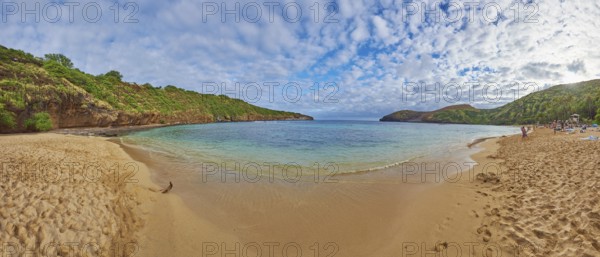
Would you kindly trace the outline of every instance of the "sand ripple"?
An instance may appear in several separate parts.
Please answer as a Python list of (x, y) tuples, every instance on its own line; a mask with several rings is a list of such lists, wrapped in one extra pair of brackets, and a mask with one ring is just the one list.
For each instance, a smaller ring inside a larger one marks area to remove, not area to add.
[(124, 170), (127, 160), (119, 158), (117, 145), (98, 139), (48, 134), (36, 135), (4, 136), (0, 138), (0, 173), (1, 177), (0, 192), (2, 199), (0, 205), (0, 241), (3, 247), (12, 246), (7, 250), (19, 253), (30, 252), (40, 256), (56, 256), (55, 254), (71, 256), (120, 256), (125, 254), (124, 248), (135, 248), (132, 238), (135, 231), (141, 227), (142, 223), (133, 210), (139, 203), (133, 194), (128, 190), (131, 173)]

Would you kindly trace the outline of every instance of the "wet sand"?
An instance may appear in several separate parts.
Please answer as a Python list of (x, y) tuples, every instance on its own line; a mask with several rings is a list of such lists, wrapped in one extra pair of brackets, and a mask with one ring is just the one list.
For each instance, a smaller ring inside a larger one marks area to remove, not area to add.
[[(304, 253), (336, 254), (333, 256), (397, 256), (404, 242), (411, 243), (416, 240), (427, 241), (429, 237), (416, 236), (415, 231), (421, 231), (432, 225), (433, 218), (446, 213), (446, 206), (436, 203), (433, 207), (422, 203), (427, 195), (442, 195), (437, 191), (444, 181), (457, 178), (453, 166), (441, 172), (448, 160), (436, 162), (428, 161), (428, 168), (434, 172), (422, 178), (419, 161), (398, 167), (377, 171), (318, 178), (292, 182), (264, 177), (256, 181), (241, 175), (236, 178), (233, 172), (223, 177), (218, 173), (203, 171), (202, 165), (191, 166), (152, 152), (122, 145), (128, 154), (137, 160), (147, 164), (153, 172), (153, 180), (158, 184), (166, 185), (171, 181), (175, 186), (173, 190), (199, 219), (209, 222), (219, 231), (218, 236), (205, 236), (206, 241), (197, 240), (194, 252), (207, 252), (202, 246), (218, 245), (216, 252), (220, 254), (227, 249), (235, 248), (237, 242), (243, 251), (245, 246), (250, 253), (269, 251), (269, 244), (273, 244), (274, 256), (288, 256), (298, 249)], [(219, 237), (230, 237), (236, 240), (223, 244)], [(452, 191), (457, 199), (462, 192)], [(461, 171), (469, 168), (461, 164)], [(439, 223), (448, 222), (442, 219)], [(433, 217), (422, 219), (428, 215)]]
[[(160, 184), (167, 184), (171, 180), (175, 186), (173, 192), (182, 198), (183, 202), (201, 219), (210, 222), (223, 234), (235, 237), (237, 240), (225, 245), (235, 249), (235, 243), (239, 243), (241, 247), (248, 246), (250, 252), (255, 252), (256, 248), (249, 246), (257, 242), (262, 252), (268, 251), (268, 244), (279, 245), (274, 247), (276, 256), (284, 256), (283, 250), (287, 245), (290, 254), (299, 247), (304, 254), (312, 252), (315, 246), (319, 246), (321, 254), (337, 252), (336, 256), (364, 256), (378, 251), (388, 244), (385, 238), (392, 238), (400, 228), (392, 222), (403, 212), (402, 206), (417, 196), (422, 185), (406, 185), (399, 181), (358, 178), (340, 180), (334, 177), (327, 183), (304, 182), (292, 183), (275, 179), (272, 183), (266, 177), (255, 183), (241, 177), (237, 183), (234, 175), (228, 175), (223, 181), (220, 176), (209, 181), (202, 181), (201, 167), (195, 172), (189, 172), (189, 168), (181, 169), (171, 162), (161, 162), (159, 156), (153, 156), (145, 152), (127, 148), (127, 152), (137, 160), (144, 160), (152, 170), (157, 170), (154, 179)], [(225, 249), (218, 237), (208, 236), (206, 241), (197, 241), (196, 252), (201, 251), (202, 244), (218, 244), (220, 253)], [(380, 238), (377, 240), (364, 240), (368, 238)]]

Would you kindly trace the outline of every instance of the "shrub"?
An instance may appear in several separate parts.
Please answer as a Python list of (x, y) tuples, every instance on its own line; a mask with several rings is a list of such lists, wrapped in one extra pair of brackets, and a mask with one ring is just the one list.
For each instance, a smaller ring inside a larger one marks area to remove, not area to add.
[(48, 113), (44, 112), (40, 112), (35, 114), (30, 118), (25, 121), (25, 126), (29, 129), (31, 129), (35, 131), (48, 131), (52, 129), (52, 122)]
[(0, 105), (0, 128), (15, 128), (16, 124), (15, 119), (15, 114), (9, 111), (3, 109), (3, 105), (1, 103)]
[(71, 60), (65, 56), (61, 54), (47, 54), (46, 53), (45, 58), (47, 61), (53, 61), (65, 67), (69, 68), (73, 68), (73, 64)]

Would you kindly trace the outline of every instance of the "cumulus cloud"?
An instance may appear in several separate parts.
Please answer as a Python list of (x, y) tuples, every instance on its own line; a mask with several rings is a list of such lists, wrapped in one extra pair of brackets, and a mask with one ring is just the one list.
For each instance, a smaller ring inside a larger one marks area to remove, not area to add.
[(572, 72), (577, 73), (581, 72), (586, 73), (585, 64), (586, 63), (582, 60), (578, 59), (567, 65), (568, 70)]
[(374, 16), (372, 20), (374, 25), (377, 37), (383, 40), (388, 40), (391, 35), (391, 34), (388, 27), (387, 28), (387, 23), (384, 19), (379, 16)]
[[(202, 91), (204, 82), (214, 82), (232, 87), (236, 84), (279, 82), (279, 90), (292, 81), (302, 89), (300, 101), (292, 101), (282, 91), (278, 91), (273, 99), (268, 99), (266, 91), (256, 104), (270, 108), (301, 112), (323, 118), (379, 117), (395, 110), (409, 108), (428, 110), (459, 103), (467, 103), (486, 108), (498, 106), (535, 90), (527, 83), (536, 83), (540, 89), (548, 85), (592, 79), (599, 77), (600, 55), (596, 46), (600, 39), (600, 5), (592, 1), (537, 1), (485, 0), (468, 5), (462, 1), (442, 1), (426, 0), (409, 2), (394, 0), (377, 1), (359, 0), (315, 0), (283, 1), (275, 6), (269, 1), (139, 1), (130, 6), (118, 2), (119, 12), (115, 12), (113, 1), (96, 1), (102, 11), (102, 17), (96, 22), (89, 22), (93, 12), (83, 13), (85, 1), (76, 6), (72, 23), (67, 18), (68, 8), (63, 6), (63, 14), (59, 22), (49, 22), (42, 13), (38, 22), (32, 14), (22, 15), (21, 10), (14, 13), (3, 4), (0, 37), (0, 44), (40, 55), (59, 52), (72, 58), (76, 66), (89, 73), (98, 74), (114, 69), (123, 72), (126, 80), (162, 86), (172, 84), (189, 89)], [(487, 83), (511, 94), (504, 94), (495, 101), (479, 98), (469, 99), (464, 92), (461, 101), (436, 100), (429, 94), (426, 100), (418, 93), (407, 94), (407, 83), (421, 83), (431, 88), (457, 84), (466, 88), (474, 82), (480, 83), (471, 92), (482, 94)], [(35, 1), (0, 2), (16, 3), (19, 9), (25, 4), (30, 9), (35, 8)], [(517, 96), (512, 93), (516, 87), (521, 87)], [(329, 83), (335, 83), (336, 87), (323, 88)], [(44, 4), (40, 4), (40, 12), (44, 12)]]

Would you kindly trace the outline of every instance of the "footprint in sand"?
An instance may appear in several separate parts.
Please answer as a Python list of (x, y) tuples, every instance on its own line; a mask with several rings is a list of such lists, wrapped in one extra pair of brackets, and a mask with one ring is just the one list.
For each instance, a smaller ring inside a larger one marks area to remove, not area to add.
[(600, 251), (600, 243), (597, 241), (599, 240), (593, 239), (591, 244), (593, 248), (594, 247), (597, 251)]
[(518, 221), (516, 218), (509, 216), (504, 216), (503, 215), (502, 220), (508, 223), (514, 223)]
[(481, 235), (484, 242), (489, 242), (491, 238), (492, 234), (490, 230), (489, 230), (487, 225), (484, 225), (477, 229), (477, 233)]
[(491, 214), (495, 216), (500, 216), (499, 211), (499, 209), (498, 208), (494, 208), (491, 210)]
[(591, 212), (586, 215), (591, 219), (600, 221), (600, 214), (597, 212)]
[(487, 197), (489, 195), (487, 193), (479, 191), (476, 191), (476, 193), (480, 194)]

